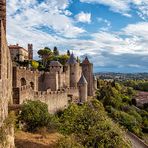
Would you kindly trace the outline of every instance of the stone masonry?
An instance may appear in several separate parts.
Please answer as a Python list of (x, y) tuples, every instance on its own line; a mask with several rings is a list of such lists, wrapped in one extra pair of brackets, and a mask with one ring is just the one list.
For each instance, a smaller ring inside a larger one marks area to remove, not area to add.
[(8, 104), (11, 104), (12, 102), (12, 66), (10, 53), (9, 49), (7, 45), (6, 36), (6, 2), (5, 0), (1, 0), (0, 3), (0, 128), (1, 128), (5, 131), (7, 131), (4, 136), (6, 136), (6, 141), (1, 141), (0, 146), (0, 147), (9, 148), (11, 147), (12, 148), (14, 147), (14, 135), (13, 128), (11, 127), (4, 128), (4, 122), (8, 116)]

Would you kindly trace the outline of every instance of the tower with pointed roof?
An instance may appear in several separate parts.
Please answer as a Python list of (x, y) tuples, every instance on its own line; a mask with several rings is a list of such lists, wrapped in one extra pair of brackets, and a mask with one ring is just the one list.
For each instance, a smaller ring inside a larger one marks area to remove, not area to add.
[(79, 64), (76, 60), (76, 58), (75, 58), (73, 53), (72, 53), (67, 63), (69, 65), (70, 69), (70, 87), (77, 87), (77, 82), (78, 82), (80, 77), (79, 72), (79, 67), (80, 69)]
[(78, 80), (78, 85), (79, 95), (80, 103), (83, 103), (87, 101), (87, 96), (88, 98), (87, 91), (87, 86), (88, 84), (83, 74), (82, 75), (79, 81)]
[(84, 75), (85, 79), (86, 78), (88, 84), (87, 88), (88, 86), (88, 96), (93, 96), (93, 64), (91, 63), (90, 62), (87, 56), (83, 61), (81, 65), (82, 67), (82, 71)]

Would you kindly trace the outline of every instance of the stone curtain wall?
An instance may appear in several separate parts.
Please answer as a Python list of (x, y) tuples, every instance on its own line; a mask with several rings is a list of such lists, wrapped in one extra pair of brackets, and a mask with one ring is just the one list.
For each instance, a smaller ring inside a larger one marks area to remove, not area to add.
[(18, 87), (20, 88), (22, 86), (21, 81), (21, 79), (24, 79), (26, 82), (26, 84), (23, 84), (28, 86), (31, 85), (31, 82), (34, 86), (34, 90), (37, 91), (38, 91), (38, 80), (40, 73), (39, 71), (34, 71), (30, 69), (28, 69), (25, 67), (13, 67), (13, 88), (17, 88)]
[(64, 91), (51, 91), (50, 89), (46, 91), (35, 91), (30, 88), (30, 86), (23, 86), (20, 88), (15, 88), (14, 90), (15, 92), (13, 98), (14, 96), (15, 103), (20, 104), (21, 104), (26, 101), (29, 100), (34, 100), (32, 101), (39, 100), (47, 104), (48, 105), (48, 109), (50, 113), (54, 113), (67, 107), (68, 106), (68, 102), (67, 93)]
[[(0, 139), (1, 140), (0, 145), (0, 147), (11, 148), (15, 147), (14, 146), (14, 133), (13, 126), (11, 125), (5, 125), (4, 121), (7, 120), (8, 116), (8, 103), (11, 104), (12, 102), (12, 65), (10, 53), (9, 48), (8, 48), (6, 39), (5, 30), (3, 26), (2, 20), (0, 20), (0, 128), (1, 128), (3, 132), (1, 133), (0, 134), (4, 134), (2, 136), (6, 138), (4, 139)], [(2, 10), (1, 8), (1, 4), (0, 6), (0, 10)], [(2, 0), (0, 4), (3, 2)], [(5, 21), (5, 17), (3, 20)]]
[(8, 113), (8, 102), (12, 103), (12, 72), (11, 68), (12, 64), (11, 62), (9, 49), (7, 45), (6, 36), (5, 38), (5, 33), (2, 23), (2, 21), (0, 21), (1, 25), (0, 24), (1, 30), (1, 34), (0, 51), (1, 58), (0, 61), (0, 71), (1, 69), (0, 78), (0, 122), (4, 122), (3, 121), (7, 115)]

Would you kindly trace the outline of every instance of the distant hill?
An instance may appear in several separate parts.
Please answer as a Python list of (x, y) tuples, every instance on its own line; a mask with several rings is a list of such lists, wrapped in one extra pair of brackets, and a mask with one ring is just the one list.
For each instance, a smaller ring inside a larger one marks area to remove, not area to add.
[(148, 73), (121, 73), (107, 72), (99, 72), (94, 74), (98, 77), (97, 78), (103, 79), (107, 79), (122, 80), (128, 80), (132, 79), (141, 80), (143, 79), (148, 80)]

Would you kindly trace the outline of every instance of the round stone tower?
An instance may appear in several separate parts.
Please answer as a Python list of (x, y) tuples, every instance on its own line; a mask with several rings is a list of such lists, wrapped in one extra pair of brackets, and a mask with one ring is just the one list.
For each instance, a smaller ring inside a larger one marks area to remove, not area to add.
[(93, 80), (93, 64), (91, 63), (90, 62), (87, 57), (86, 57), (81, 64), (82, 68), (82, 72), (84, 75), (88, 83), (88, 96), (93, 96), (93, 87), (94, 89)]
[(51, 61), (49, 65), (49, 71), (51, 72), (55, 72), (62, 73), (63, 71), (63, 66), (60, 62), (56, 61)]
[(6, 32), (6, 0), (0, 0), (0, 19), (2, 19), (5, 32)]
[(82, 75), (78, 83), (79, 95), (80, 103), (83, 103), (87, 101), (87, 96), (88, 98), (87, 91), (87, 86), (88, 84), (83, 74)]
[(77, 87), (77, 83), (80, 77), (79, 76), (79, 68), (80, 68), (79, 64), (76, 60), (76, 58), (75, 58), (73, 53), (72, 53), (67, 63), (70, 67), (70, 87)]

